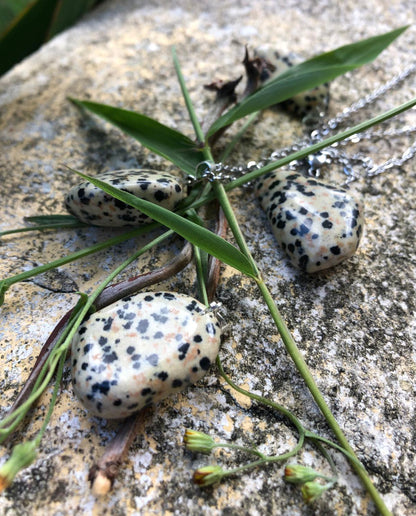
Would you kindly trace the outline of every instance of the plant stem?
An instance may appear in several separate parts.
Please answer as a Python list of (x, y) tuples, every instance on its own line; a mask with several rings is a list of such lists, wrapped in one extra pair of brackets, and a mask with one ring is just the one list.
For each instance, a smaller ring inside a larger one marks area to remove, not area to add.
[(236, 451), (241, 451), (245, 453), (255, 455), (261, 459), (264, 459), (268, 457), (266, 456), (258, 450), (254, 448), (252, 449), (243, 446), (227, 443), (219, 443), (221, 442), (214, 444), (212, 449), (219, 448), (228, 449)]
[(259, 117), (259, 113), (256, 112), (249, 115), (247, 119), (241, 128), (228, 144), (222, 153), (219, 159), (220, 162), (224, 162), (228, 157), (234, 149), (241, 139), (249, 127), (249, 126), (253, 124), (255, 120)]
[(295, 448), (287, 453), (282, 454), (278, 456), (264, 456), (257, 460), (250, 463), (245, 464), (239, 467), (224, 471), (224, 476), (229, 475), (233, 475), (240, 472), (257, 467), (264, 464), (279, 462), (286, 460), (296, 455), (300, 451)]
[(213, 190), (224, 212), (230, 228), (241, 251), (249, 261), (258, 278), (260, 274), (255, 261), (251, 255), (243, 234), (240, 228), (234, 212), (231, 206), (223, 185), (217, 181), (213, 181)]
[[(258, 271), (258, 275), (255, 280), (266, 303), (288, 353), (294, 362), (297, 369), (304, 380), (315, 401), (338, 440), (342, 447), (356, 460), (350, 460), (351, 465), (356, 471), (381, 514), (384, 516), (391, 515), (380, 495), (374, 486), (368, 474), (359, 461), (343, 432), (322, 395), (304, 359), (291, 334), (280, 314), (269, 290)], [(240, 248), (252, 265), (254, 270), (259, 271), (249, 250), (234, 214), (223, 185), (215, 181), (214, 184), (214, 191), (216, 194), (227, 218), (231, 230)]]
[(35, 441), (38, 446), (45, 432), (51, 418), (57, 398), (59, 389), (63, 375), (63, 371), (66, 358), (65, 354), (62, 354), (59, 361), (53, 392), (48, 411), (43, 422), (41, 429), (37, 435)]
[[(372, 483), (370, 478), (356, 456), (319, 390), (300, 351), (297, 346), (280, 314), (268, 289), (263, 280), (247, 245), (229, 201), (224, 186), (217, 181), (213, 181), (214, 193), (220, 203), (232, 232), (242, 253), (246, 256), (256, 274), (255, 280), (266, 303), (287, 350), (321, 411), (340, 443), (356, 460), (350, 462), (362, 481), (378, 509), (383, 516), (391, 515), (380, 495)], [(408, 109), (416, 104), (416, 99), (415, 99), (353, 128), (308, 148), (308, 152), (301, 151), (246, 175), (228, 184), (229, 189), (256, 178), (265, 173), (289, 162), (317, 151), (325, 147), (383, 121), (388, 118)], [(178, 61), (174, 52), (174, 63), (185, 101), (198, 140), (202, 141), (203, 133), (194, 111)], [(214, 162), (210, 148), (207, 144), (202, 150), (207, 161)], [(256, 465), (265, 461), (260, 460), (251, 464)], [(235, 471), (245, 470), (248, 466), (236, 469)]]
[(24, 272), (18, 274), (5, 279), (0, 282), (0, 306), (2, 303), (4, 293), (14, 284), (28, 279), (32, 277), (58, 267), (74, 261), (104, 249), (110, 246), (121, 243), (129, 239), (147, 232), (159, 226), (156, 222), (151, 224), (134, 229), (123, 234), (109, 239), (105, 241), (72, 253), (66, 256)]
[(304, 427), (295, 415), (287, 409), (281, 405), (274, 402), (268, 399), (258, 395), (244, 389), (235, 384), (231, 379), (225, 372), (220, 359), (217, 355), (216, 363), (220, 374), (227, 383), (235, 390), (240, 393), (244, 395), (276, 410), (285, 416), (294, 425), (298, 432), (299, 436), (299, 449), (302, 447), (306, 433)]
[[(156, 245), (162, 242), (171, 235), (171, 231), (167, 231), (144, 246), (132, 256), (127, 259), (112, 272), (97, 288), (88, 298), (86, 302), (79, 309), (78, 313), (72, 319), (72, 324), (66, 327), (41, 370), (40, 375), (42, 382), (36, 381), (35, 387), (30, 396), (15, 411), (4, 418), (0, 423), (0, 431), (1, 441), (7, 438), (27, 412), (31, 406), (41, 395), (49, 383), (52, 377), (62, 355), (66, 355), (73, 338), (78, 328), (98, 297), (111, 281), (126, 267), (144, 253)], [(10, 426), (6, 427), (7, 423)]]

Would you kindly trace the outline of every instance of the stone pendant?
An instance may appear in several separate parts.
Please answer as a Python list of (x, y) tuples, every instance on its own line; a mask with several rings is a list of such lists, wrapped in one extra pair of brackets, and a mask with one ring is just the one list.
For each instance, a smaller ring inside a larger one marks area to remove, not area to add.
[[(302, 118), (312, 115), (326, 112), (328, 108), (330, 98), (329, 87), (329, 83), (325, 83), (310, 90), (300, 93), (285, 101), (281, 104), (284, 109), (296, 116)], [(304, 61), (299, 56), (293, 55), (282, 55), (272, 47), (268, 46), (263, 46), (255, 50), (255, 55), (263, 61), (263, 65), (260, 78), (261, 82), (266, 83), (287, 71), (293, 66)]]
[(218, 354), (222, 331), (215, 313), (190, 296), (173, 292), (144, 292), (123, 299), (89, 316), (79, 329), (72, 342), (72, 375), (74, 392), (92, 415), (111, 419), (124, 418), (173, 394), (180, 392), (203, 377)]
[(274, 234), (279, 244), (295, 266), (307, 272), (311, 273), (332, 267), (355, 254), (363, 231), (363, 207), (352, 195), (345, 190), (324, 183), (313, 178), (309, 178), (295, 172), (281, 169), (267, 174), (256, 183), (256, 194), (271, 223)]
[[(110, 227), (137, 226), (151, 222), (151, 219), (139, 211), (107, 194), (89, 181), (85, 181), (73, 187), (66, 196), (65, 203), (67, 210), (82, 222), (92, 225)], [(160, 205), (172, 211), (186, 195), (184, 185), (181, 179), (166, 173), (154, 170), (140, 169), (128, 169), (101, 173), (97, 178), (138, 197)]]

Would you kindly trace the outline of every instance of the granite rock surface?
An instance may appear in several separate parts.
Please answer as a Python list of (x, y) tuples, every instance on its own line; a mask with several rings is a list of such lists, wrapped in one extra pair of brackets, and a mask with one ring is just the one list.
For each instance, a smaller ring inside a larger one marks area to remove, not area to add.
[[(415, 12), (411, 0), (354, 2), (261, 0), (252, 3), (229, 0), (176, 1), (108, 0), (68, 31), (61, 34), (0, 79), (0, 168), (1, 230), (22, 226), (25, 215), (64, 213), (64, 195), (78, 180), (64, 165), (92, 174), (141, 166), (173, 170), (168, 164), (101, 120), (78, 111), (67, 97), (88, 99), (139, 111), (191, 136), (192, 131), (172, 66), (171, 47), (175, 45), (198, 115), (203, 119), (213, 99), (202, 85), (241, 75), (244, 49), (272, 43), (283, 55), (293, 51), (306, 57), (407, 24)], [(416, 270), (414, 225), (416, 200), (416, 165), (414, 159), (375, 178), (358, 180), (350, 189), (364, 198), (366, 230), (356, 256), (333, 269), (309, 276), (294, 269), (276, 245), (265, 215), (250, 190), (233, 191), (230, 197), (251, 250), (288, 325), (334, 415), (394, 515), (409, 516), (416, 512), (415, 407), (415, 298)], [(213, 370), (197, 385), (157, 406), (141, 420), (140, 430), (111, 493), (103, 499), (94, 498), (87, 481), (88, 470), (114, 435), (120, 423), (91, 418), (73, 395), (68, 368), (65, 373), (59, 399), (36, 460), (0, 497), (0, 512), (9, 515), (202, 515), (374, 515), (376, 509), (342, 455), (333, 454), (339, 473), (339, 485), (310, 506), (304, 505), (299, 489), (284, 483), (280, 464), (250, 471), (204, 490), (191, 483), (192, 473), (197, 467), (217, 462), (229, 467), (247, 460), (245, 456), (219, 452), (210, 458), (185, 451), (181, 440), (185, 427), (204, 431), (223, 441), (260, 448), (264, 453), (282, 454), (296, 443), (296, 434), (283, 418), (230, 390)], [(254, 284), (227, 266), (223, 268), (217, 298), (225, 305), (231, 330), (220, 351), (224, 366), (239, 385), (270, 398), (292, 410), (308, 428), (328, 438), (334, 438), (284, 348)], [(78, 291), (90, 292), (115, 266), (141, 244), (133, 240), (10, 288), (1, 309), (0, 394), (2, 412), (6, 412), (27, 376), (44, 341), (65, 312), (75, 303)], [(15, 274), (107, 238), (109, 230), (92, 228), (42, 233), (25, 233), (5, 237), (0, 240), (0, 277)], [(385, 83), (414, 61), (415, 27), (411, 27), (373, 63), (332, 82), (330, 117)], [(303, 124), (272, 108), (255, 123), (232, 156), (232, 163), (248, 163), (303, 138)], [(382, 137), (342, 148), (350, 155), (358, 152), (378, 163), (403, 153), (412, 142), (411, 138)], [(416, 96), (416, 75), (411, 75), (397, 88), (352, 117), (353, 124)], [(157, 249), (126, 272), (147, 271), (166, 262), (182, 244), (178, 242)], [(195, 294), (195, 274), (190, 268), (155, 288)], [(22, 435), (33, 437), (46, 412), (50, 389), (37, 405)], [(306, 447), (296, 460), (328, 472), (328, 467), (314, 448)], [(414, 110), (390, 122), (381, 130), (402, 128), (416, 123)], [(346, 178), (337, 164), (327, 170), (326, 180), (338, 184)], [(2, 447), (2, 462), (9, 455), (10, 445)], [(232, 127), (222, 141), (229, 141), (235, 131)]]

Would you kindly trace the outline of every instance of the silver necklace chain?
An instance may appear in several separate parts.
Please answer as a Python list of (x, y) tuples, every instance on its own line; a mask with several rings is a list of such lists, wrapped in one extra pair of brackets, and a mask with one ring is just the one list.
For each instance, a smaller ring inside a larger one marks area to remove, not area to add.
[[(416, 124), (396, 130), (369, 130), (362, 133), (353, 135), (315, 154), (308, 156), (305, 160), (294, 161), (289, 165), (290, 169), (296, 170), (300, 168), (306, 169), (308, 174), (319, 177), (322, 168), (330, 164), (336, 163), (342, 166), (346, 179), (345, 183), (349, 183), (363, 177), (374, 177), (396, 167), (399, 167), (416, 155), (416, 139), (400, 156), (391, 158), (381, 164), (376, 165), (372, 158), (361, 153), (348, 155), (339, 148), (352, 144), (356, 144), (366, 140), (374, 141), (390, 138), (411, 136), (416, 133)], [(355, 113), (375, 103), (380, 97), (397, 88), (410, 76), (416, 72), (416, 61), (385, 84), (377, 88), (373, 92), (359, 100), (313, 131), (305, 138), (289, 147), (274, 151), (267, 157), (257, 162), (253, 160), (244, 165), (238, 165), (232, 166), (219, 162), (214, 165), (203, 163), (203, 177), (209, 181), (216, 180), (223, 182), (231, 181), (249, 172), (263, 167), (271, 162), (276, 161), (313, 144), (321, 141), (329, 136), (344, 124), (349, 122)]]

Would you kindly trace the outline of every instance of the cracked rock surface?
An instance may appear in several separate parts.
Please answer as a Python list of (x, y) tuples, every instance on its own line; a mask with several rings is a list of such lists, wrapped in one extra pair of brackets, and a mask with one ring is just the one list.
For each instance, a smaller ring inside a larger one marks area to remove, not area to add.
[[(202, 88), (217, 79), (234, 79), (243, 73), (244, 50), (271, 43), (284, 55), (293, 52), (306, 57), (407, 24), (414, 10), (411, 0), (354, 2), (292, 1), (278, 6), (271, 0), (244, 3), (232, 0), (188, 1), (108, 0), (74, 27), (60, 35), (0, 79), (0, 195), (2, 211), (0, 230), (23, 226), (24, 216), (64, 213), (63, 196), (78, 180), (64, 165), (89, 173), (142, 166), (172, 170), (169, 165), (111, 126), (73, 107), (67, 97), (89, 99), (141, 112), (193, 137), (171, 61), (171, 47), (175, 45), (198, 116), (204, 118), (213, 96)], [(356, 256), (333, 269), (308, 276), (294, 269), (276, 245), (265, 215), (249, 189), (236, 190), (229, 195), (252, 253), (327, 402), (392, 513), (410, 516), (416, 511), (415, 408), (415, 298), (416, 270), (414, 227), (416, 212), (416, 159), (385, 174), (351, 184), (351, 190), (364, 198), (366, 230)], [(340, 476), (338, 486), (309, 507), (303, 503), (299, 489), (284, 483), (282, 464), (251, 471), (204, 490), (190, 483), (195, 468), (217, 462), (229, 467), (247, 458), (219, 452), (212, 458), (185, 451), (181, 441), (185, 427), (203, 431), (221, 440), (259, 448), (265, 453), (282, 454), (296, 443), (296, 434), (282, 417), (229, 390), (213, 367), (204, 379), (185, 392), (161, 403), (146, 415), (112, 492), (102, 500), (94, 499), (87, 482), (88, 469), (101, 454), (120, 424), (89, 416), (73, 395), (68, 368), (53, 416), (34, 464), (19, 475), (11, 487), (0, 496), (0, 512), (9, 515), (184, 515), (375, 515), (376, 509), (341, 454), (333, 454)], [(231, 330), (220, 351), (224, 366), (236, 383), (290, 408), (308, 428), (332, 440), (333, 436), (283, 347), (255, 285), (228, 267), (223, 267), (217, 298), (226, 308)], [(15, 285), (8, 291), (1, 310), (0, 395), (2, 414), (6, 413), (54, 325), (77, 300), (76, 291), (90, 292), (114, 267), (147, 239), (142, 237), (58, 269), (56, 273)], [(0, 277), (7, 277), (120, 233), (120, 229), (89, 228), (56, 232), (14, 234), (0, 240)], [(414, 62), (415, 30), (413, 26), (374, 62), (332, 82), (329, 116), (333, 116)], [(248, 163), (303, 138), (303, 124), (275, 108), (269, 110), (252, 126), (232, 156), (232, 163)], [(378, 163), (403, 153), (413, 140), (407, 137), (365, 141), (341, 149), (351, 155), (358, 151)], [(416, 75), (352, 118), (355, 124), (416, 96)], [(196, 295), (194, 271), (190, 268), (155, 288)], [(168, 261), (178, 248), (166, 244), (128, 270), (147, 271)], [(48, 392), (36, 407), (24, 435), (33, 436), (47, 410)], [(315, 449), (306, 446), (297, 461), (328, 472), (327, 466)], [(416, 124), (415, 110), (391, 121), (383, 130)], [(346, 178), (336, 163), (326, 171), (325, 180), (337, 185)], [(218, 145), (217, 155), (238, 129), (233, 126)], [(7, 459), (9, 444), (1, 449), (1, 461)]]

